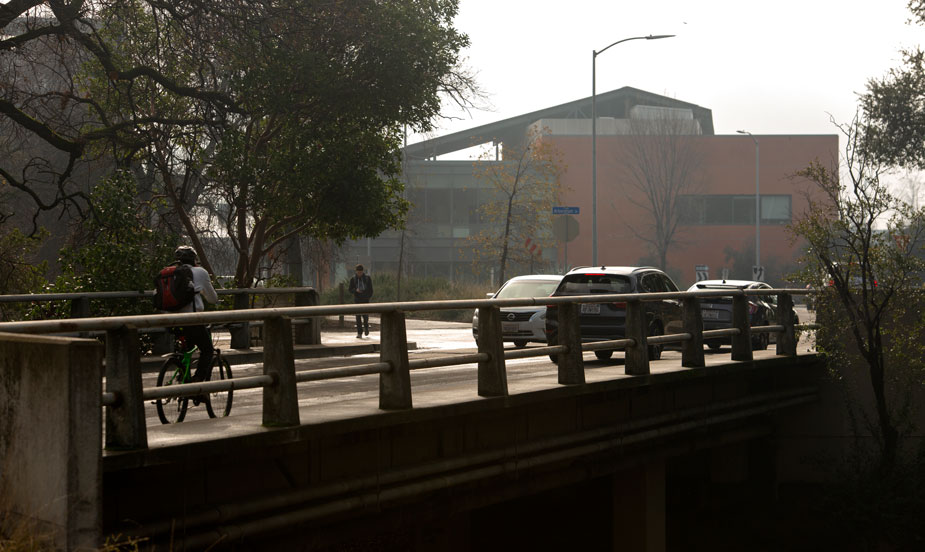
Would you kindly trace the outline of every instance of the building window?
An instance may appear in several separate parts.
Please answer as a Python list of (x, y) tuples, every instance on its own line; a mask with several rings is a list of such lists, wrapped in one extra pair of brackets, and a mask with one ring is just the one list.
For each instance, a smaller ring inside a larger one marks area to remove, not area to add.
[[(755, 195), (681, 195), (679, 199), (679, 215), (681, 225), (755, 225)], [(787, 224), (791, 222), (791, 211), (792, 199), (790, 195), (761, 195), (761, 224), (766, 225)]]

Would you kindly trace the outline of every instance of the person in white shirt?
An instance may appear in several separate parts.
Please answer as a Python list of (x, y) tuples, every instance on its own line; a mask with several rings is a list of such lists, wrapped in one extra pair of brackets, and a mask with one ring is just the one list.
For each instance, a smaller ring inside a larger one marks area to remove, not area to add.
[[(191, 246), (179, 246), (175, 252), (175, 259), (182, 264), (190, 265), (192, 269), (194, 289), (196, 293), (193, 301), (176, 312), (201, 312), (205, 310), (204, 300), (211, 304), (216, 303), (218, 298), (209, 274), (205, 269), (197, 265), (197, 254)], [(195, 372), (192, 377), (192, 381), (197, 382), (203, 381), (208, 377), (211, 367), (214, 351), (211, 334), (207, 326), (199, 325), (182, 326), (179, 331), (185, 336), (188, 344), (198, 346), (200, 353)]]

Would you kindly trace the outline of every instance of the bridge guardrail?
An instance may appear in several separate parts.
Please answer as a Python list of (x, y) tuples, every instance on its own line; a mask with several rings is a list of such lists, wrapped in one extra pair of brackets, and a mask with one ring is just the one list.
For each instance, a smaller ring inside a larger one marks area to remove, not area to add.
[[(136, 299), (140, 300), (153, 298), (155, 294), (154, 290), (132, 291), (80, 292), (0, 295), (0, 303), (23, 303), (65, 301), (69, 301), (71, 318), (88, 318), (90, 314), (90, 300)], [(313, 287), (287, 287), (283, 288), (248, 288), (216, 289), (218, 296), (233, 295), (233, 309), (238, 310), (250, 309), (249, 297), (259, 295), (293, 295), (293, 303), (297, 306), (306, 306), (319, 305), (318, 292)], [(250, 344), (250, 330), (248, 322), (242, 322), (231, 329), (231, 348), (248, 348)], [(318, 328), (309, 325), (304, 327), (296, 327), (295, 342), (303, 345), (317, 343)], [(172, 349), (172, 342), (168, 344), (158, 352), (166, 352)]]
[[(478, 396), (489, 397), (509, 395), (505, 360), (556, 354), (559, 385), (585, 384), (582, 352), (606, 349), (623, 349), (626, 354), (625, 369), (628, 376), (649, 374), (648, 344), (682, 343), (682, 367), (705, 367), (704, 337), (732, 336), (732, 360), (752, 361), (751, 333), (777, 332), (777, 355), (796, 356), (796, 341), (792, 296), (810, 293), (803, 289), (779, 289), (775, 290), (730, 290), (528, 298), (401, 302), (322, 306), (305, 306), (224, 311), (12, 322), (0, 323), (0, 331), (36, 334), (94, 331), (106, 331), (106, 388), (101, 397), (101, 404), (106, 407), (106, 444), (107, 448), (130, 449), (147, 448), (144, 402), (157, 398), (189, 396), (222, 390), (263, 388), (263, 426), (291, 426), (299, 424), (297, 383), (377, 373), (380, 378), (380, 410), (412, 409), (410, 370), (478, 362)], [(139, 329), (200, 324), (218, 324), (259, 321), (264, 322), (264, 372), (262, 376), (143, 389), (137, 347)], [(380, 314), (381, 362), (362, 365), (298, 373), (294, 372), (292, 320), (358, 313)], [(405, 313), (409, 311), (479, 309), (478, 353), (417, 360), (408, 359)], [(502, 307), (558, 304), (559, 344), (518, 350), (503, 349), (500, 313)], [(624, 339), (582, 344), (578, 322), (579, 304), (623, 301), (627, 304), (626, 335)], [(641, 302), (669, 299), (682, 301), (683, 333), (648, 337)], [(699, 299), (711, 297), (733, 297), (733, 319), (731, 328), (704, 332)], [(748, 295), (778, 295), (778, 325), (754, 327), (748, 325)]]

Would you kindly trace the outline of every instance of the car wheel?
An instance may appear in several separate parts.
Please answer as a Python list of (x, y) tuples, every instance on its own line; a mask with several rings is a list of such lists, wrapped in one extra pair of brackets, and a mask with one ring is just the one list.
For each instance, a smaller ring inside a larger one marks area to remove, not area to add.
[[(765, 350), (768, 348), (769, 340), (769, 334), (765, 332), (757, 334), (752, 337), (752, 346), (753, 350)], [(767, 322), (763, 322), (758, 325), (767, 325)]]
[[(663, 345), (648, 345), (648, 354), (649, 360), (660, 360), (663, 348)], [(656, 324), (652, 328), (649, 333), (649, 337), (655, 337), (653, 336), (663, 335), (663, 333), (660, 325)]]
[(717, 342), (708, 342), (707, 344), (711, 350), (717, 350), (721, 348), (722, 344), (723, 343)]
[(516, 349), (521, 349), (525, 348), (528, 342), (525, 340), (514, 340), (513, 343)]
[(614, 351), (612, 350), (598, 350), (593, 352), (598, 360), (609, 360), (612, 356)]

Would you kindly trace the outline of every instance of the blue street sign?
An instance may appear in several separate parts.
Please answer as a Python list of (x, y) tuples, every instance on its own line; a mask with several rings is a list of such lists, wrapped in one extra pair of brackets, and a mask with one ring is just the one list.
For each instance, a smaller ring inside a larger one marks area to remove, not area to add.
[(575, 206), (552, 206), (552, 214), (557, 215), (579, 215), (579, 207)]

